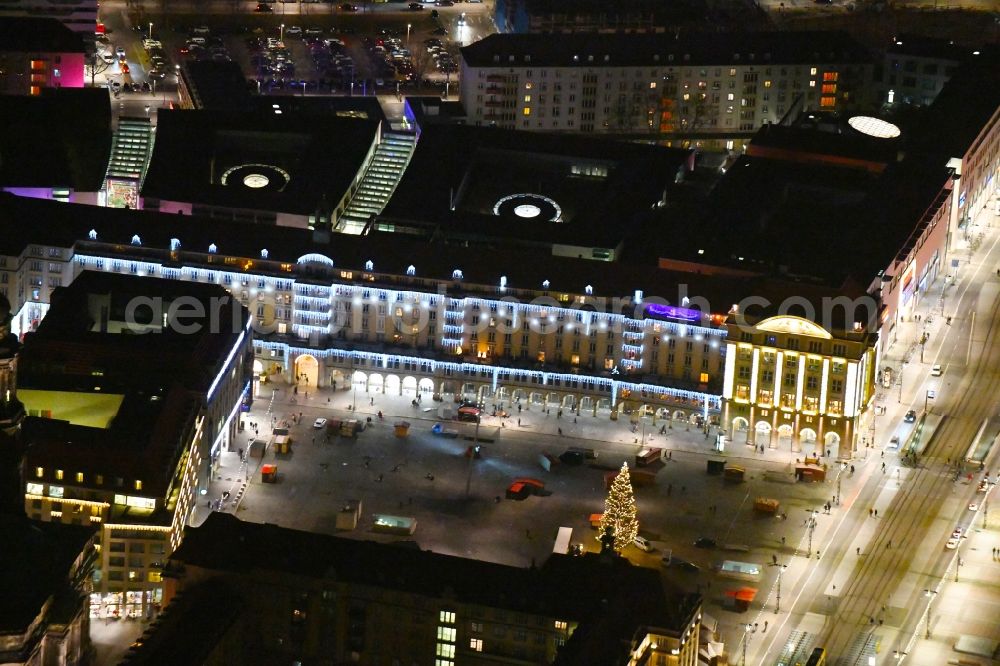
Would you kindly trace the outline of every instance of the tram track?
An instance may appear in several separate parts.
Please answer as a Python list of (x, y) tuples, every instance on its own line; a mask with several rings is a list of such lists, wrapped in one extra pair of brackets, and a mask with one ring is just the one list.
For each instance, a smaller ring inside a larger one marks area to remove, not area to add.
[[(950, 459), (956, 461), (962, 457), (981, 420), (996, 413), (996, 396), (1000, 394), (1000, 378), (995, 369), (1000, 367), (1000, 349), (996, 334), (997, 296), (989, 309), (992, 316), (983, 343), (983, 353), (969, 372), (963, 373), (958, 389), (942, 408), (948, 416), (927, 446), (921, 462), (914, 468), (887, 511), (879, 519), (881, 528), (869, 543), (866, 554), (860, 558), (842, 595), (835, 613), (830, 616), (819, 641), (835, 659), (833, 663), (846, 664), (836, 659), (846, 654), (858, 637), (877, 629), (896, 587), (910, 569), (918, 547), (931, 537), (930, 529), (937, 518), (954, 482), (952, 472), (942, 469), (941, 461)], [(915, 590), (903, 604), (897, 597), (895, 606), (908, 609), (899, 626), (902, 636), (910, 633), (922, 610)], [(947, 560), (940, 555), (931, 559), (929, 566), (938, 569)], [(955, 354), (959, 351), (960, 343), (949, 345)], [(883, 483), (897, 482), (889, 475)]]

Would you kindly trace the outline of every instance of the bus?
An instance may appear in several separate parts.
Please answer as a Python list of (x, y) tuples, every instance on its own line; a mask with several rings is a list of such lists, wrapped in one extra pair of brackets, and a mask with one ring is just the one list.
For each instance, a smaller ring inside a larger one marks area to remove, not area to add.
[(569, 527), (559, 527), (553, 550), (553, 553), (564, 554), (568, 554), (569, 552), (573, 529)]

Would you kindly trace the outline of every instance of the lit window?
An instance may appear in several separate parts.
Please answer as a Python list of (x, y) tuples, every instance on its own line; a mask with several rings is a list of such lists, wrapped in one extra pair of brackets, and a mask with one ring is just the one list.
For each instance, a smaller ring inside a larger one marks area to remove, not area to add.
[(44, 469), (41, 467), (36, 467), (35, 473), (37, 478), (42, 478), (44, 474)]
[(451, 624), (455, 624), (455, 613), (451, 611), (439, 611), (439, 622), (444, 623)]
[(525, 95), (524, 98), (524, 102), (526, 103), (530, 103), (531, 101), (531, 95)]
[(817, 75), (817, 68), (814, 67), (810, 69), (810, 75), (814, 76)]
[(142, 490), (142, 481), (140, 480), (135, 480), (134, 486), (135, 485), (135, 490)]
[(49, 497), (61, 499), (64, 495), (64, 488), (61, 486), (53, 486), (55, 485), (49, 487)]
[(526, 116), (530, 116), (531, 114), (531, 108), (529, 107), (525, 107), (523, 110), (523, 115)]
[(44, 485), (35, 483), (26, 483), (26, 490), (27, 494), (40, 495), (44, 492)]
[(137, 572), (135, 571), (129, 571), (129, 580), (132, 581), (136, 580), (137, 576)]
[(147, 581), (153, 583), (158, 583), (162, 582), (162, 575), (161, 571), (157, 570), (152, 570), (147, 573)]
[(103, 475), (98, 474), (95, 478), (95, 481), (97, 485), (103, 485), (104, 480)]
[(734, 68), (730, 68), (729, 73), (730, 76), (735, 76), (736, 74), (736, 69)]
[(728, 93), (727, 96), (727, 101), (734, 101), (734, 93)]
[(435, 666), (454, 666), (454, 661), (447, 659), (435, 659)]
[(812, 88), (816, 87), (816, 81), (814, 80), (810, 80), (809, 83), (809, 87)]
[(834, 107), (836, 102), (834, 97), (821, 97), (821, 107), (825, 108)]
[(655, 82), (650, 82), (649, 87), (651, 89), (656, 89), (657, 85), (658, 84), (654, 81)]
[(77, 472), (75, 477), (77, 483), (83, 483), (84, 481), (84, 474), (81, 472)]
[(566, 630), (568, 626), (567, 622), (558, 620), (557, 619), (554, 623), (554, 628), (557, 630)]
[(683, 100), (685, 101), (689, 101), (690, 99), (690, 94), (686, 93), (683, 96)]
[(483, 652), (483, 639), (473, 638), (470, 641), (470, 649), (479, 652)]
[(772, 82), (769, 80), (765, 80), (764, 83), (764, 88), (771, 88), (772, 86)]
[(57, 469), (55, 474), (55, 478), (58, 480), (63, 480), (64, 476), (64, 474), (63, 470), (59, 469)]
[(526, 82), (525, 85), (525, 89), (527, 90), (531, 90), (533, 87), (533, 83), (531, 82)]
[(443, 627), (439, 626), (437, 629), (437, 639), (443, 641), (454, 642), (456, 637), (456, 629), (449, 627)]
[(437, 646), (436, 653), (438, 657), (450, 658), (454, 658), (455, 654), (455, 645), (450, 644), (446, 643), (438, 643)]

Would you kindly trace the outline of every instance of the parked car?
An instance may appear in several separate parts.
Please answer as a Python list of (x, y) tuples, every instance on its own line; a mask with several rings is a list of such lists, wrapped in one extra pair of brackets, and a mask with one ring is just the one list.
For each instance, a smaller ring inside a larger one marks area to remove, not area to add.
[(272, 13), (273, 9), (267, 4), (262, 2), (258, 3), (253, 12), (262, 13)]
[(423, 10), (423, 6), (421, 3), (417, 2), (411, 2), (408, 6), (410, 10), (414, 11), (418, 11)]
[(699, 548), (710, 549), (714, 548), (718, 545), (715, 540), (707, 537), (700, 537), (694, 542), (694, 546)]
[(284, 34), (287, 36), (302, 36), (302, 28), (299, 26), (290, 26), (284, 29)]
[(124, 47), (118, 46), (115, 51), (116, 55), (119, 60), (124, 60), (126, 57), (126, 51)]
[(354, 12), (358, 10), (358, 6), (347, 3), (345, 3), (340, 5), (340, 10), (348, 12)]
[(939, 377), (943, 374), (943, 370), (941, 364), (936, 364), (932, 366), (931, 372), (931, 376), (935, 377)]
[(898, 435), (891, 436), (891, 438), (887, 447), (890, 450), (895, 450), (899, 448), (900, 443), (900, 439)]
[(651, 543), (645, 538), (637, 535), (633, 540), (633, 543), (636, 547), (645, 552), (652, 552), (654, 549)]
[(313, 424), (313, 429), (321, 429), (325, 427), (327, 423), (327, 418), (316, 418)]
[(904, 416), (904, 421), (908, 423), (912, 423), (916, 421), (917, 416), (915, 410), (910, 409), (906, 412)]

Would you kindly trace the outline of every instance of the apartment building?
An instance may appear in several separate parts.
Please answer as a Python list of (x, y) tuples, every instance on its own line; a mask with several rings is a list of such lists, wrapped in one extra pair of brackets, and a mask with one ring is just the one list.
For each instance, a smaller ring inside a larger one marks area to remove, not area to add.
[(86, 43), (92, 45), (98, 26), (98, 0), (75, 0), (71, 3), (60, 0), (4, 0), (0, 5), (0, 21), (9, 18), (31, 18), (55, 20), (71, 31), (78, 34)]
[[(244, 522), (229, 514), (213, 513), (199, 528), (192, 528), (165, 571), (168, 580), (167, 607), (158, 629), (150, 630), (123, 663), (150, 664), (176, 651), (189, 635), (194, 639), (185, 663), (275, 663), (298, 660), (314, 663), (473, 665), (654, 663), (675, 666), (697, 665), (701, 620), (701, 598), (664, 585), (657, 570), (635, 566), (610, 552), (576, 557), (554, 554), (538, 567), (520, 568), (390, 545)], [(201, 605), (213, 606), (213, 599), (227, 599), (227, 607), (211, 617), (220, 621), (216, 632), (186, 631), (187, 622), (199, 622)]]
[(86, 47), (83, 37), (55, 19), (30, 16), (4, 16), (0, 9), (0, 94), (39, 96), (44, 88), (82, 88), (84, 84), (84, 74)]
[(682, 142), (716, 138), (724, 142), (744, 139), (763, 124), (777, 122), (791, 110), (843, 110), (855, 104), (858, 91), (870, 74), (871, 59), (866, 51), (842, 32), (781, 32), (777, 33), (649, 34), (572, 34), (559, 36), (495, 34), (462, 49), (461, 99), (467, 110), (468, 123), (538, 131), (605, 133), (629, 137)]
[[(246, 311), (218, 286), (182, 285), (170, 281), (88, 272), (52, 294), (52, 308), (36, 330), (28, 334), (18, 355), (17, 395), (27, 413), (21, 432), (23, 447), (24, 511), (34, 520), (100, 527), (97, 544), (99, 554), (92, 583), (91, 606), (95, 615), (145, 617), (162, 598), (161, 569), (166, 558), (179, 544), (196, 496), (208, 486), (215, 456), (234, 440), (237, 424), (234, 418), (248, 393), (252, 360), (252, 336)], [(184, 308), (204, 307), (205, 321), (180, 321)]]

